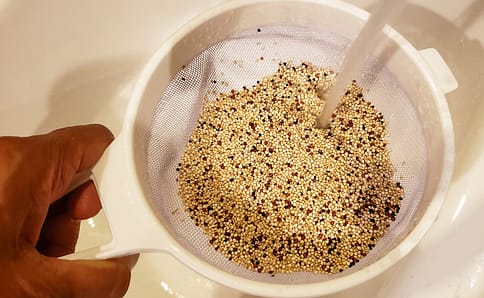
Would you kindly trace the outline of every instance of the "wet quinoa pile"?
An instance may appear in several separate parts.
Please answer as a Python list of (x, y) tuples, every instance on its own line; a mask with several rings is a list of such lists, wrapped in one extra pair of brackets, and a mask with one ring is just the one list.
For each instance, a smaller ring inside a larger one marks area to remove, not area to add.
[(197, 126), (190, 139), (178, 168), (179, 193), (187, 212), (199, 227), (208, 235), (210, 244), (229, 259), (252, 270), (271, 274), (303, 271), (330, 274), (337, 273), (353, 266), (371, 250), (385, 233), (399, 211), (404, 189), (393, 178), (393, 170), (385, 137), (387, 133), (383, 115), (369, 102), (364, 99), (361, 88), (353, 82), (333, 115), (329, 129), (315, 129), (316, 117), (325, 105), (319, 94), (333, 85), (334, 73), (329, 69), (316, 67), (306, 63), (296, 67), (288, 62), (280, 64), (278, 72), (263, 79), (250, 88), (219, 95), (216, 99), (206, 102)]

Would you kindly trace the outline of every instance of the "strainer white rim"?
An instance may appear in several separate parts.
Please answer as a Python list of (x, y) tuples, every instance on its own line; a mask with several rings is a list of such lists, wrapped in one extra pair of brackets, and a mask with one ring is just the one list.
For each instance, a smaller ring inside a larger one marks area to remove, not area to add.
[[(454, 138), (451, 117), (447, 107), (445, 96), (431, 75), (419, 53), (408, 41), (392, 28), (387, 26), (383, 32), (398, 45), (416, 64), (430, 86), (435, 100), (441, 107), (439, 111), (444, 133), (444, 166), (436, 194), (421, 219), (410, 234), (400, 244), (379, 260), (354, 273), (332, 280), (302, 285), (288, 284), (270, 284), (244, 279), (216, 268), (192, 254), (177, 243), (172, 237), (168, 236), (167, 251), (189, 267), (213, 280), (229, 287), (261, 296), (294, 297), (309, 297), (337, 292), (363, 282), (374, 277), (387, 269), (408, 254), (419, 242), (435, 220), (445, 198), (446, 191), (450, 182), (452, 175), (454, 156)], [(122, 133), (124, 137), (121, 145), (126, 162), (126, 178), (135, 194), (142, 196), (143, 192), (137, 177), (134, 150), (135, 127), (137, 114), (145, 90), (160, 61), (168, 54), (173, 46), (184, 37), (186, 33), (191, 31), (205, 21), (225, 12), (247, 5), (265, 2), (291, 3), (296, 1), (243, 0), (241, 1), (232, 1), (211, 9), (192, 20), (172, 36), (151, 58), (142, 72), (136, 85), (130, 102), (128, 106)], [(363, 21), (369, 17), (367, 12), (347, 3), (333, 0), (299, 0), (298, 3), (316, 3), (344, 11)]]

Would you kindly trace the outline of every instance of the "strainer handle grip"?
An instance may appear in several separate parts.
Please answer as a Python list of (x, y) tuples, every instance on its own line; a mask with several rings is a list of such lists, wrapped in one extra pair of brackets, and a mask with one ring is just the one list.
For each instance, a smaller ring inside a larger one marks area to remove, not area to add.
[(426, 65), (429, 68), (434, 80), (438, 85), (438, 86), (444, 94), (449, 93), (453, 91), (458, 88), (458, 83), (455, 77), (449, 67), (444, 60), (438, 51), (434, 48), (428, 48), (419, 51)]
[(112, 242), (107, 244), (74, 253), (62, 258), (69, 259), (105, 259), (143, 252), (164, 251), (169, 251), (173, 242), (166, 230), (162, 228), (158, 220), (152, 211), (150, 206), (145, 200), (140, 186), (132, 176), (136, 176), (134, 163), (126, 152), (129, 146), (126, 133), (121, 132), (105, 152), (92, 171), (92, 177), (95, 184), (107, 219), (111, 230)]
[(96, 259), (96, 257), (102, 250), (101, 246), (96, 246), (94, 247), (85, 249), (60, 257), (62, 259), (70, 260), (89, 259)]

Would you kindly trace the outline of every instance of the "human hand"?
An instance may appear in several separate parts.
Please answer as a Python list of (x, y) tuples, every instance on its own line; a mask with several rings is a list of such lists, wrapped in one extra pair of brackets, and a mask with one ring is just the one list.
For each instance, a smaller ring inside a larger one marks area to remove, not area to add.
[(0, 285), (2, 297), (121, 297), (127, 290), (130, 278), (130, 269), (136, 261), (137, 256), (108, 260), (65, 260), (56, 258), (73, 252), (78, 238), (80, 220), (94, 216), (101, 207), (93, 182), (87, 182), (68, 194), (69, 186), (79, 174), (90, 170), (113, 139), (112, 134), (104, 127), (97, 124), (60, 129), (45, 135), (26, 137), (0, 137)]

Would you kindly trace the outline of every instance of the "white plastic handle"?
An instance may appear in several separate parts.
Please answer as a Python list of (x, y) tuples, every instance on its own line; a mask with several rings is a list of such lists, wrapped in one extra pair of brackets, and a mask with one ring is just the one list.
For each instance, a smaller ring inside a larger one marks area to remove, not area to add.
[(95, 184), (100, 197), (104, 212), (109, 223), (113, 239), (111, 243), (77, 252), (63, 258), (68, 259), (103, 259), (150, 251), (168, 251), (174, 243), (167, 231), (162, 227), (160, 222), (153, 213), (150, 206), (146, 201), (140, 186), (135, 178), (135, 168), (125, 151), (127, 141), (126, 134), (122, 132), (107, 149), (92, 171)]
[(444, 94), (449, 93), (453, 91), (458, 88), (458, 83), (455, 77), (449, 67), (444, 60), (440, 54), (436, 49), (432, 48), (428, 48), (419, 51), (426, 65), (430, 70), (434, 79)]

